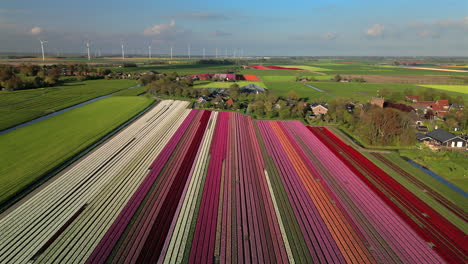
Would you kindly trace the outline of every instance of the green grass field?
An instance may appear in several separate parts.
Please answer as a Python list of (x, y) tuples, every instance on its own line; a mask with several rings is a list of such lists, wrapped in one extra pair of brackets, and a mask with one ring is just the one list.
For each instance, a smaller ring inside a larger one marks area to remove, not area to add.
[(136, 81), (132, 80), (91, 80), (82, 82), (69, 82), (62, 86), (53, 87), (9, 92), (0, 92), (0, 124), (0, 130), (26, 122), (44, 115), (53, 112), (69, 107), (94, 98), (105, 95), (136, 85)]
[(276, 76), (261, 76), (260, 79), (265, 82), (295, 82), (297, 76), (284, 76), (278, 75)]
[[(378, 95), (377, 91), (385, 88), (394, 91), (398, 92), (402, 92), (406, 89), (423, 90), (427, 88), (414, 84), (389, 84), (367, 83), (357, 83), (321, 82), (314, 82), (310, 84), (314, 85), (313, 86), (323, 90), (330, 95), (334, 97), (338, 97), (347, 98), (364, 102), (368, 101), (370, 98)], [(466, 102), (468, 100), (468, 95), (460, 93), (454, 92), (448, 92), (446, 93), (452, 96), (462, 96)]]
[(388, 65), (375, 65), (364, 63), (347, 64), (343, 63), (312, 63), (306, 65), (308, 66), (326, 69), (324, 70), (318, 70), (326, 73), (330, 75), (334, 75), (338, 74), (345, 75), (407, 75), (457, 75), (455, 76), (461, 75), (468, 76), (468, 73), (445, 72), (425, 70), (415, 69), (411, 69)]
[(146, 86), (139, 86), (141, 87), (137, 87), (129, 89), (125, 89), (120, 91), (113, 94), (113, 96), (136, 96), (141, 95), (145, 93), (147, 88)]
[(431, 88), (448, 91), (466, 94), (468, 94), (468, 85), (443, 85), (433, 84), (430, 84), (426, 85), (418, 85), (424, 87)]
[(194, 83), (194, 88), (230, 88), (230, 86), (234, 84), (238, 84), (240, 88), (241, 87), (250, 84), (255, 84), (261, 87), (266, 88), (267, 88), (265, 84), (266, 83), (255, 81), (247, 81), (227, 82), (217, 82), (203, 81), (199, 81)]
[(294, 91), (298, 93), (301, 98), (308, 98), (312, 100), (326, 99), (331, 97), (325, 93), (323, 93), (308, 87), (303, 84), (299, 82), (266, 82), (267, 88), (272, 91), (274, 95), (286, 97), (290, 91)]
[(0, 204), (8, 198), (34, 182), (45, 173), (81, 151), (94, 142), (126, 121), (152, 103), (154, 100), (144, 97), (123, 97), (117, 96), (104, 99), (23, 128), (4, 134), (0, 136), (0, 192)]
[(420, 164), (428, 168), (435, 173), (456, 185), (466, 192), (468, 192), (468, 166), (467, 159), (464, 153), (460, 152), (451, 152), (449, 151), (437, 152), (426, 149), (422, 150), (401, 150), (400, 154), (411, 159)]

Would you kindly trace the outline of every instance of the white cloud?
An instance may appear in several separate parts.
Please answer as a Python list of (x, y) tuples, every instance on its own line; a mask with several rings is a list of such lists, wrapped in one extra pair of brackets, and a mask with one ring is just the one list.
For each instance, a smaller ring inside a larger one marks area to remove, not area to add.
[(175, 20), (171, 20), (169, 23), (161, 24), (154, 25), (150, 27), (144, 29), (144, 35), (149, 36), (160, 36), (169, 33), (174, 30), (175, 30), (176, 26), (176, 24)]
[(43, 29), (39, 27), (36, 26), (36, 27), (31, 28), (30, 30), (30, 34), (34, 35), (38, 35), (43, 32)]
[(385, 30), (385, 26), (380, 24), (374, 24), (365, 31), (366, 35), (374, 37), (380, 36), (384, 34)]

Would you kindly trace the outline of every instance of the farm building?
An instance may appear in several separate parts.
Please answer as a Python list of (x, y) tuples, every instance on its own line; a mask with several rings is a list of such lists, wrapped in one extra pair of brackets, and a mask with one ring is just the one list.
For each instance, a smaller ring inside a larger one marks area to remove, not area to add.
[(417, 138), (419, 141), (423, 141), (431, 143), (433, 145), (450, 148), (466, 148), (467, 146), (467, 141), (464, 139), (453, 134), (442, 129), (439, 129), (432, 131), (425, 134), (417, 134)]
[(314, 115), (317, 116), (324, 115), (328, 113), (328, 109), (325, 105), (321, 104), (316, 104), (318, 105), (311, 105), (311, 109)]

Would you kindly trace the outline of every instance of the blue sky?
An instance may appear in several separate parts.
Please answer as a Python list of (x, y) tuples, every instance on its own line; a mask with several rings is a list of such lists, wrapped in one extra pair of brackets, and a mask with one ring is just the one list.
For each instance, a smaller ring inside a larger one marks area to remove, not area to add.
[(0, 8), (0, 52), (38, 52), (40, 48), (38, 38), (47, 39), (47, 51), (51, 53), (83, 52), (85, 40), (89, 39), (94, 50), (100, 49), (104, 53), (119, 53), (120, 41), (124, 42), (128, 53), (145, 53), (150, 42), (155, 53), (167, 53), (172, 45), (176, 54), (186, 54), (189, 43), (193, 54), (201, 54), (204, 47), (207, 54), (214, 54), (216, 47), (221, 55), (227, 49), (230, 54), (236, 49), (243, 49), (245, 55), (302, 55), (306, 56), (321, 55), (379, 55), (402, 56), (432, 55), (439, 56), (468, 56), (468, 1), (399, 0), (389, 1), (371, 1), (367, 0), (353, 1), (330, 0), (316, 1), (297, 0), (289, 1), (158, 1), (140, 0), (136, 1), (110, 0), (91, 1), (87, 0), (73, 1), (44, 0), (40, 1), (24, 0), (4, 1)]

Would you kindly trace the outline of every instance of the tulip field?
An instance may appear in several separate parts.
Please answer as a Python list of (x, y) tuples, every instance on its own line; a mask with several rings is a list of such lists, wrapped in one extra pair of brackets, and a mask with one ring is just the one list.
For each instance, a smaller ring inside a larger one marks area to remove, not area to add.
[[(165, 100), (38, 191), (27, 197), (0, 217), (0, 263), (280, 263), (468, 263), (468, 246), (466, 234), (361, 154), (324, 127), (308, 127), (297, 121), (257, 121), (240, 113), (187, 109), (189, 102)], [(424, 186), (437, 199), (466, 221), (466, 212)]]

